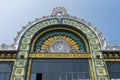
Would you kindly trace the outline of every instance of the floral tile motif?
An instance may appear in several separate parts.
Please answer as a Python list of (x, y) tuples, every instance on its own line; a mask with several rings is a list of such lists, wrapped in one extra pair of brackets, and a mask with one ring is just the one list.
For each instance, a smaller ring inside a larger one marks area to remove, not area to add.
[(28, 50), (29, 49), (29, 45), (23, 45), (25, 44), (21, 45), (20, 50)]
[(16, 68), (15, 73), (16, 76), (20, 76), (24, 75), (24, 68)]
[(18, 60), (17, 62), (17, 66), (25, 66), (25, 62), (27, 61), (24, 60)]
[(95, 51), (99, 51), (100, 49), (99, 45), (92, 45), (92, 50)]
[(23, 80), (23, 78), (21, 77), (14, 77), (14, 79), (12, 80)]
[(105, 77), (99, 77), (98, 80), (109, 80)]
[(95, 65), (98, 66), (103, 66), (103, 60), (95, 60)]
[(93, 44), (98, 44), (99, 43), (98, 40), (99, 39), (93, 38), (91, 40), (90, 38), (90, 43)]
[(97, 68), (97, 74), (100, 75), (106, 75), (105, 69), (103, 68)]

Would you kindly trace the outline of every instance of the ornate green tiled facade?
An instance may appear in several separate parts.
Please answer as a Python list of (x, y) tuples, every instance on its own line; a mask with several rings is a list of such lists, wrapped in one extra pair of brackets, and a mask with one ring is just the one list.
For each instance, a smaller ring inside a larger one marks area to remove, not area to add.
[[(119, 56), (120, 49), (118, 45), (114, 50), (112, 50), (111, 46), (107, 46), (105, 41), (104, 39), (98, 30), (91, 24), (82, 19), (72, 16), (69, 15), (63, 7), (58, 7), (56, 8), (55, 8), (50, 16), (47, 16), (40, 19), (36, 19), (36, 20), (30, 23), (21, 30), (17, 36), (14, 43), (11, 47), (14, 50), (0, 50), (0, 62), (12, 62), (14, 63), (11, 69), (11, 77), (9, 74), (9, 79), (12, 80), (76, 80), (101, 80), (120, 79), (120, 77), (112, 77), (113, 75), (113, 71), (112, 73), (109, 63), (107, 66), (107, 62), (110, 61), (114, 62), (115, 60), (119, 62), (120, 61)], [(0, 70), (0, 74), (6, 74), (1, 71)], [(4, 80), (6, 79), (3, 79), (0, 75), (0, 79)], [(67, 69), (66, 66), (70, 66)], [(64, 78), (65, 74), (67, 76)], [(119, 71), (118, 74), (120, 74)], [(52, 68), (49, 67), (54, 67)], [(66, 70), (63, 69), (65, 68)]]

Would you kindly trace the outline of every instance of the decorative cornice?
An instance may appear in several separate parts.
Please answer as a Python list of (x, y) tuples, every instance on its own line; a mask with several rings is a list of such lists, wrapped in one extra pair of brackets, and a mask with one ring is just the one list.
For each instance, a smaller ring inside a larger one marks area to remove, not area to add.
[(104, 50), (109, 50), (120, 51), (120, 46), (116, 45), (112, 45), (112, 46), (107, 45)]
[(16, 37), (14, 39), (14, 43), (11, 45), (2, 45), (4, 44), (0, 45), (0, 50), (8, 50), (12, 49), (17, 50), (19, 41), (20, 41), (21, 37), (24, 33), (27, 29), (28, 31), (28, 28), (37, 23), (43, 20), (54, 18), (59, 18), (57, 19), (65, 18), (74, 20), (82, 23), (90, 28), (97, 36), (99, 40), (101, 45), (101, 49), (104, 50), (120, 50), (120, 46), (108, 46), (107, 42), (106, 44), (106, 39), (103, 37), (102, 32), (101, 32), (94, 26), (89, 22), (88, 22), (82, 18), (82, 19), (75, 16), (72, 16), (68, 14), (66, 9), (63, 7), (57, 7), (53, 9), (52, 14), (48, 16), (44, 16), (41, 18), (37, 18), (33, 21), (32, 22), (28, 22), (28, 24), (27, 25), (22, 27), (22, 29), (18, 32), (17, 33)]
[(1, 45), (0, 46), (0, 50), (17, 50), (15, 46), (13, 45), (8, 45), (4, 43)]

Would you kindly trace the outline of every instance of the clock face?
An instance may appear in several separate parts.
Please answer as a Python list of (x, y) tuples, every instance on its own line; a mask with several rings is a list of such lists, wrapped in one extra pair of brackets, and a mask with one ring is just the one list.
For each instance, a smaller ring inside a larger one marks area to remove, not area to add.
[(54, 52), (65, 53), (70, 52), (70, 47), (68, 43), (62, 40), (58, 40), (54, 42), (50, 45), (50, 52)]

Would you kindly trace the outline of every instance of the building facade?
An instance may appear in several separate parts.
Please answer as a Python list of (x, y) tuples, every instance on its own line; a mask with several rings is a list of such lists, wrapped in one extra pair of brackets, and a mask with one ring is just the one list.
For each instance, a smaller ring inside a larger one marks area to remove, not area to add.
[(102, 33), (98, 31), (96, 27), (95, 27), (90, 23), (86, 21), (83, 19), (77, 18), (79, 17), (69, 15), (64, 7), (58, 7), (54, 8), (51, 15), (40, 18), (35, 19), (35, 21), (29, 22), (29, 24), (25, 26), (18, 32), (13, 44), (12, 45), (8, 45), (4, 44), (0, 45), (0, 80), (120, 80), (120, 68), (119, 70), (120, 62), (120, 46), (111, 46), (107, 45), (105, 39), (102, 35)]

